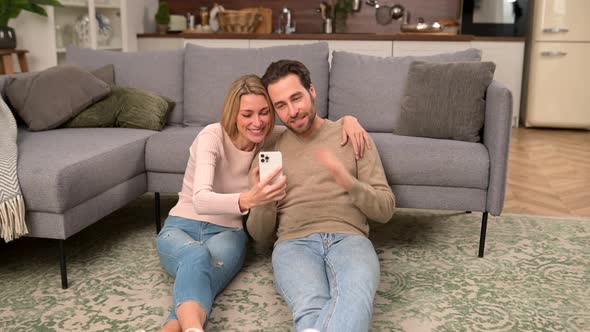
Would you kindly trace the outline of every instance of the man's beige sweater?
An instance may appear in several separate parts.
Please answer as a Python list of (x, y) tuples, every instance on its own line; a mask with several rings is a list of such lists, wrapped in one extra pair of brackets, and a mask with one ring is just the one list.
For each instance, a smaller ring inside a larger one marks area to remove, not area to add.
[[(283, 158), (283, 172), (287, 177), (287, 197), (279, 202), (251, 209), (247, 224), (248, 231), (255, 240), (265, 245), (278, 238), (275, 244), (287, 239), (300, 238), (316, 233), (342, 233), (368, 236), (369, 230), (367, 218), (379, 222), (386, 222), (391, 219), (395, 208), (395, 199), (386, 179), (381, 161), (376, 148), (366, 149), (363, 158), (356, 161), (351, 144), (341, 145), (341, 124), (325, 120), (319, 130), (310, 138), (303, 140), (288, 129), (279, 137), (275, 145), (275, 150), (281, 151)], [(331, 173), (315, 159), (314, 154), (318, 148), (328, 149), (340, 160), (356, 181), (351, 190), (347, 191), (336, 183)]]

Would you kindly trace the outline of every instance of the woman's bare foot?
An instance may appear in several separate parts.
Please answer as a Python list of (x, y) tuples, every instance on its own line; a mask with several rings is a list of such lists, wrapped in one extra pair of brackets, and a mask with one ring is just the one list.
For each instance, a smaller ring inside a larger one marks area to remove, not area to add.
[(178, 320), (170, 320), (166, 322), (166, 323), (159, 332), (182, 332), (180, 324)]

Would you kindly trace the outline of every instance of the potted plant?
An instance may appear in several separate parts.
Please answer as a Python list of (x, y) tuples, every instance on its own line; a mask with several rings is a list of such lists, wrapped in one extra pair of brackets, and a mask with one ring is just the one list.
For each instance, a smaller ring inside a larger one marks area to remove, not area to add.
[(161, 2), (160, 1), (158, 10), (155, 16), (155, 20), (157, 24), (159, 33), (164, 34), (168, 31), (170, 20), (170, 11), (167, 2)]
[(0, 49), (12, 49), (16, 48), (16, 35), (13, 28), (8, 27), (8, 23), (10, 19), (17, 18), (22, 10), (25, 10), (43, 16), (47, 16), (47, 12), (41, 5), (62, 6), (58, 0), (0, 0)]
[(334, 19), (334, 29), (336, 33), (345, 33), (347, 30), (346, 23), (348, 15), (353, 12), (353, 0), (337, 0), (335, 4), (334, 11), (335, 12)]

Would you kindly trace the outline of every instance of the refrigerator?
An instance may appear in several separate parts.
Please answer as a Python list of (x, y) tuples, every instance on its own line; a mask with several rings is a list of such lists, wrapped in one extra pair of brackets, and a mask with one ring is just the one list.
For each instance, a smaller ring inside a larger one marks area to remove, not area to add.
[(529, 127), (571, 128), (590, 129), (590, 0), (537, 0), (533, 2), (533, 17), (527, 46), (526, 91), (525, 103), (524, 126)]

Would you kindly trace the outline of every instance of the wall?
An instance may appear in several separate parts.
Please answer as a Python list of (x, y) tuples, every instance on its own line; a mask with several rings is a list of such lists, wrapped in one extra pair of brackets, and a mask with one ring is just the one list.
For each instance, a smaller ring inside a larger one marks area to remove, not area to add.
[[(281, 1), (271, 0), (226, 0), (222, 1), (216, 0), (167, 0), (173, 14), (185, 14), (189, 11), (197, 15), (201, 6), (206, 6), (210, 9), (213, 3), (220, 3), (227, 9), (236, 9), (261, 6), (273, 9), (273, 30), (277, 28), (278, 14), (285, 5), (292, 10), (293, 17), (297, 25), (297, 32), (306, 33), (322, 33), (322, 20), (316, 9), (322, 1), (318, 0), (285, 0)], [(415, 23), (418, 17), (423, 17), (428, 23), (440, 18), (460, 18), (460, 0), (391, 0), (387, 1), (377, 1), (383, 5), (391, 5), (398, 3), (411, 12), (411, 23)], [(399, 22), (395, 21), (387, 25), (379, 25), (375, 19), (375, 8), (368, 5), (362, 0), (361, 10), (348, 17), (347, 25), (349, 33), (399, 33)]]

